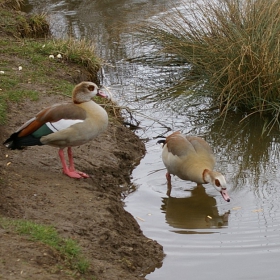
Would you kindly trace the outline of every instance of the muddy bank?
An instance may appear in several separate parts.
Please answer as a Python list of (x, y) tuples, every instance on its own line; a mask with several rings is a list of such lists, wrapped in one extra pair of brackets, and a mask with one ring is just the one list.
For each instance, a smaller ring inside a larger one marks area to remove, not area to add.
[[(152, 240), (146, 238), (142, 233), (137, 223), (131, 215), (124, 210), (122, 199), (124, 192), (129, 190), (130, 184), (130, 174), (134, 166), (138, 164), (145, 151), (144, 144), (128, 129), (118, 122), (110, 122), (108, 130), (91, 143), (73, 149), (76, 168), (90, 174), (89, 179), (71, 179), (62, 174), (57, 149), (48, 146), (36, 147), (30, 147), (21, 151), (8, 151), (5, 146), (1, 145), (0, 176), (1, 183), (0, 194), (0, 214), (5, 217), (31, 220), (41, 224), (53, 225), (63, 237), (75, 239), (81, 245), (84, 254), (90, 261), (90, 271), (84, 275), (72, 275), (64, 265), (58, 253), (44, 245), (32, 242), (26, 237), (1, 229), (1, 251), (0, 274), (2, 279), (63, 279), (73, 279), (77, 278), (86, 279), (135, 279), (143, 277), (161, 263), (163, 256), (162, 247)], [(41, 108), (48, 105), (50, 101), (55, 103), (64, 100), (61, 96), (46, 96), (35, 102), (26, 102), (10, 105), (8, 126), (1, 126), (1, 142), (17, 127), (21, 124), (23, 119), (27, 119), (37, 112), (37, 108)]]
[[(161, 264), (163, 257), (162, 246), (144, 236), (134, 217), (124, 210), (122, 199), (131, 189), (130, 174), (145, 153), (145, 147), (142, 141), (131, 131), (123, 125), (120, 118), (111, 113), (108, 129), (95, 140), (85, 145), (73, 149), (76, 168), (89, 174), (89, 179), (72, 179), (63, 175), (57, 149), (49, 146), (30, 147), (23, 150), (11, 151), (1, 144), (0, 147), (0, 279), (34, 279), (38, 280), (55, 279), (127, 279), (131, 280), (142, 278)], [(63, 59), (57, 60), (50, 60), (42, 55), (27, 42), (18, 37), (14, 27), (22, 13), (6, 9), (1, 1), (1, 19), (0, 34), (2, 51), (0, 55), (0, 102), (0, 114), (6, 111), (6, 100), (15, 93), (23, 96), (15, 102), (8, 101), (6, 124), (0, 126), (0, 139), (1, 143), (17, 128), (43, 108), (55, 103), (69, 101), (69, 92), (59, 92), (58, 88), (67, 89), (84, 80), (92, 79), (93, 75), (81, 66)], [(1, 224), (1, 217), (9, 220), (22, 219), (45, 225), (53, 225), (61, 237), (74, 239), (80, 246), (83, 255), (89, 262), (89, 270), (83, 274), (70, 267), (63, 255), (53, 248), (37, 241), (31, 240), (29, 236), (19, 235), (16, 231)], [(41, 93), (36, 101), (32, 101), (23, 95), (30, 92)], [(36, 39), (41, 45), (45, 44), (43, 40)], [(9, 18), (12, 24), (5, 24)], [(20, 65), (22, 71), (18, 70)]]

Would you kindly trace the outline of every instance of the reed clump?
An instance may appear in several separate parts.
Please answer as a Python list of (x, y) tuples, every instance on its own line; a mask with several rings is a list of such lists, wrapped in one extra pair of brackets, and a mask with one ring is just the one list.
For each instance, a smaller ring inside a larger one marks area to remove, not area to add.
[(47, 16), (44, 14), (37, 14), (31, 15), (25, 14), (18, 17), (18, 22), (17, 26), (18, 32), (22, 38), (46, 38), (50, 36), (50, 31), (49, 24), (47, 20)]
[(158, 21), (148, 25), (141, 29), (141, 33), (145, 35), (145, 39), (153, 42), (160, 54), (164, 54), (166, 60), (170, 63), (181, 63), (189, 66), (181, 85), (195, 88), (194, 93), (211, 96), (223, 115), (230, 110), (240, 110), (248, 115), (257, 113), (263, 116), (270, 116), (269, 125), (278, 124), (280, 111), (280, 1), (246, 0), (204, 1), (185, 2), (184, 7), (177, 8), (166, 14)]

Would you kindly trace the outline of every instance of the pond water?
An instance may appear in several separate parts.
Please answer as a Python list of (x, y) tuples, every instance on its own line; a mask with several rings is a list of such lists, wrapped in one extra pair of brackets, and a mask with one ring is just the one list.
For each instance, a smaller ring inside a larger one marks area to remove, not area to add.
[[(126, 209), (136, 218), (146, 236), (157, 241), (163, 245), (166, 256), (160, 268), (150, 273), (146, 278), (150, 280), (168, 279), (217, 279), (279, 279), (280, 237), (280, 211), (279, 132), (273, 130), (269, 136), (260, 137), (262, 125), (259, 119), (246, 120), (240, 123), (241, 118), (237, 115), (230, 116), (225, 120), (219, 120), (217, 112), (207, 110), (209, 100), (203, 99), (194, 102), (186, 95), (173, 99), (168, 97), (160, 102), (155, 100), (156, 92), (164, 92), (172, 80), (177, 79), (180, 74), (180, 68), (156, 67), (143, 66), (139, 63), (130, 63), (127, 59), (149, 51), (149, 46), (141, 46), (133, 34), (133, 26), (144, 20), (155, 18), (175, 5), (179, 7), (182, 1), (155, 0), (51, 1), (29, 0), (28, 10), (48, 12), (54, 36), (64, 37), (70, 34), (77, 38), (85, 37), (95, 41), (99, 54), (106, 62), (103, 73), (103, 84), (110, 89), (116, 99), (121, 105), (129, 107), (133, 115), (140, 123), (140, 128), (135, 132), (145, 140), (147, 153), (132, 175), (134, 189), (125, 200)], [(231, 203), (226, 203), (210, 184), (198, 189), (192, 182), (186, 182), (174, 177), (171, 197), (166, 196), (166, 186), (165, 169), (161, 159), (161, 146), (156, 144), (158, 135), (166, 135), (175, 130), (202, 136), (210, 143), (217, 157), (216, 169), (222, 172), (227, 180)]]

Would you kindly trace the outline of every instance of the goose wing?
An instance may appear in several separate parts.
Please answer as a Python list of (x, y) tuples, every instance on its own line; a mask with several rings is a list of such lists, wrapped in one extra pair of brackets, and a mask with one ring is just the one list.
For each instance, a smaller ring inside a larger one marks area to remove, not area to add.
[(58, 122), (62, 120), (85, 120), (86, 116), (86, 111), (72, 103), (66, 103), (62, 104), (56, 104), (50, 107), (44, 109), (40, 111), (37, 115), (26, 122), (11, 135), (4, 143), (5, 144), (12, 142), (15, 138), (28, 136), (37, 130), (45, 124), (49, 123)]
[(166, 139), (166, 143), (169, 154), (170, 153), (176, 156), (181, 157), (187, 156), (188, 154), (196, 152), (195, 151), (195, 149), (191, 142), (182, 134), (178, 131), (179, 132), (175, 132), (167, 137)]
[(45, 109), (44, 109), (37, 114), (35, 118), (32, 119), (25, 123), (22, 127), (18, 129), (19, 135), (18, 133), (18, 137), (22, 137), (31, 134), (43, 125), (47, 123), (50, 123), (57, 122), (64, 119), (69, 120), (84, 120), (86, 117), (86, 111), (79, 107), (74, 104), (68, 103), (64, 103), (66, 104), (60, 104), (54, 105)]
[(199, 137), (195, 136), (185, 136), (185, 137), (187, 140), (192, 146), (197, 153), (208, 153), (210, 155), (214, 155), (212, 150), (209, 144), (203, 139)]

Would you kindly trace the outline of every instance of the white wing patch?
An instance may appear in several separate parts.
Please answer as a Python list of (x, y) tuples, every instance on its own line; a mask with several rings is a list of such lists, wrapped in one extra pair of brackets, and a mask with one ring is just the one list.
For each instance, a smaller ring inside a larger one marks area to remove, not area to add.
[(72, 120), (66, 119), (62, 119), (56, 122), (47, 122), (46, 124), (50, 130), (52, 130), (54, 132), (62, 130), (67, 128), (70, 127), (70, 126), (80, 122), (83, 122), (83, 120)]

